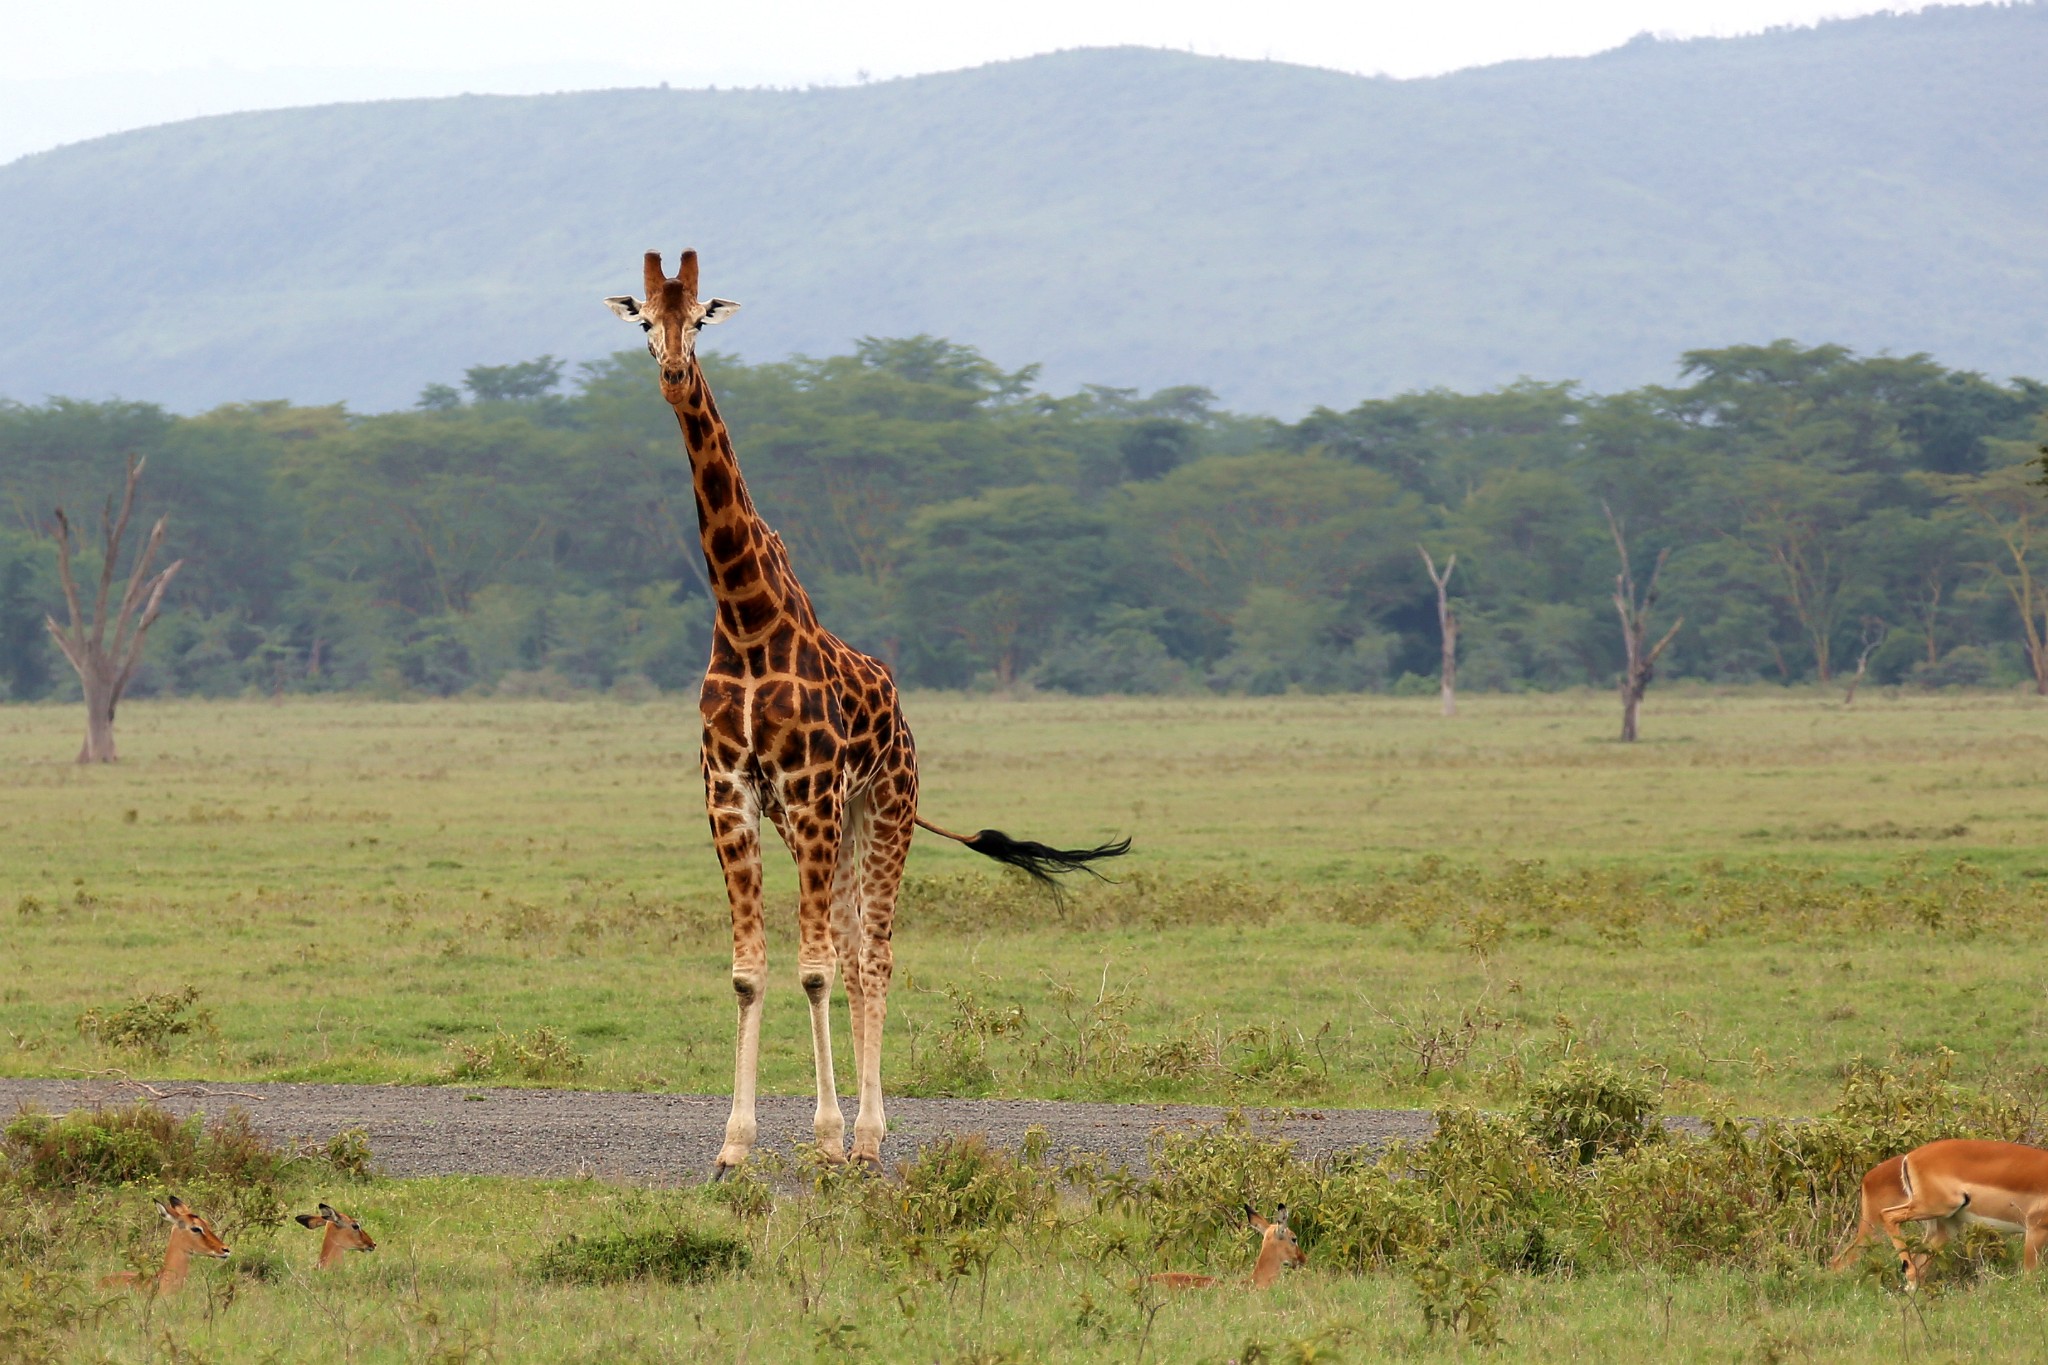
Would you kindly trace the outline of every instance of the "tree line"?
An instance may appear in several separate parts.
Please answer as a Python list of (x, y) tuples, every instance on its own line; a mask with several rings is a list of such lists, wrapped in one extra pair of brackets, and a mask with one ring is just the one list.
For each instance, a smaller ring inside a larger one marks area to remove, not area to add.
[[(1570, 383), (1523, 382), (1481, 394), (1423, 391), (1285, 422), (1223, 411), (1206, 389), (1042, 391), (1035, 368), (1007, 372), (967, 345), (923, 337), (862, 340), (849, 355), (752, 365), (715, 355), (704, 361), (760, 508), (782, 534), (828, 625), (920, 687), (1033, 686), (1079, 692), (1438, 690), (1450, 621), (1459, 683), (1471, 690), (1607, 685), (1682, 617), (1655, 666), (1660, 677), (2033, 686), (2048, 693), (2048, 507), (2036, 483), (2048, 419), (2048, 384), (1786, 341), (1687, 353), (1679, 384), (1599, 396)], [(65, 609), (52, 530), (58, 507), (82, 525), (122, 483), (126, 460), (146, 457), (138, 524), (168, 517), (165, 553), (183, 561), (129, 695), (366, 690), (392, 695), (692, 688), (707, 657), (710, 619), (687, 461), (640, 351), (566, 371), (555, 358), (469, 369), (462, 385), (429, 384), (412, 410), (379, 414), (255, 401), (184, 418), (142, 401), (0, 403), (0, 697), (78, 695), (44, 619)], [(87, 536), (74, 549), (83, 578), (101, 572)]]

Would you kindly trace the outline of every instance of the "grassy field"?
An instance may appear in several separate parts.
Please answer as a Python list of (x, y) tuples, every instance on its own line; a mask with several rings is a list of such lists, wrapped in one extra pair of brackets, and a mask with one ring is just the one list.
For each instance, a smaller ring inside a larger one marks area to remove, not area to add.
[[(1862, 698), (1673, 691), (1652, 699), (1644, 744), (1619, 746), (1608, 696), (1474, 697), (1448, 722), (1424, 699), (1099, 701), (912, 697), (931, 818), (1066, 842), (1134, 835), (1118, 886), (1083, 888), (1065, 912), (952, 847), (918, 844), (899, 935), (887, 1083), (915, 1093), (1511, 1107), (1565, 1059), (1607, 1064), (1676, 1111), (1801, 1115), (1829, 1109), (1862, 1062), (1997, 1085), (2021, 1108), (2043, 1098), (2048, 707), (2018, 696)], [(1584, 1242), (1576, 1271), (1528, 1274), (1455, 1189), (1419, 1213), (1434, 1239), (1345, 1267), (1328, 1248), (1276, 1293), (1158, 1298), (1139, 1272), (1166, 1262), (1242, 1274), (1253, 1243), (1218, 1231), (1177, 1239), (1165, 1194), (971, 1229), (882, 1239), (846, 1197), (785, 1186), (749, 1210), (700, 1192), (485, 1180), (335, 1182), (299, 1171), (279, 1198), (333, 1197), (371, 1224), (384, 1248), (328, 1278), (308, 1274), (313, 1236), (243, 1209), (233, 1234), (265, 1276), (205, 1266), (183, 1296), (154, 1304), (92, 1294), (91, 1277), (161, 1248), (146, 1181), (57, 1196), (0, 1183), (0, 1357), (145, 1360), (409, 1360), (918, 1359), (1303, 1360), (1465, 1356), (1472, 1337), (1425, 1320), (1466, 1275), (1510, 1359), (1837, 1359), (1904, 1350), (1932, 1359), (2030, 1358), (2044, 1285), (1990, 1271), (1909, 1308), (1869, 1277), (1825, 1278), (1814, 1265), (1847, 1210), (1836, 1169), (1796, 1235), (1762, 1224), (1718, 1257), (1628, 1242), (1629, 1199), (1674, 1189), (1656, 1218), (1679, 1221), (1705, 1188), (1752, 1177), (1705, 1145), (1590, 1178), (1622, 1191), (1542, 1215)], [(0, 958), (0, 1072), (385, 1081), (466, 1080), (723, 1091), (732, 1029), (722, 898), (703, 826), (689, 704), (590, 702), (133, 704), (122, 711), (122, 765), (80, 770), (70, 708), (0, 708)], [(722, 1229), (748, 1246), (752, 1269), (688, 1286), (543, 1282), (537, 1259), (567, 1235), (680, 1223)], [(788, 913), (774, 915), (763, 1088), (806, 1093), (808, 1047)], [(1265, 1197), (1253, 1162), (1189, 1203)], [(773, 904), (794, 900), (780, 853), (770, 859)], [(200, 1181), (187, 1196), (233, 1204), (234, 1188)]]
[[(1863, 1277), (1761, 1276), (1742, 1270), (1513, 1277), (1501, 1285), (1493, 1308), (1501, 1344), (1483, 1351), (1450, 1331), (1428, 1331), (1418, 1290), (1399, 1275), (1354, 1275), (1308, 1267), (1259, 1297), (1232, 1285), (1174, 1296), (1133, 1294), (1133, 1276), (1083, 1258), (1010, 1253), (991, 1266), (985, 1301), (979, 1279), (881, 1273), (832, 1245), (838, 1227), (804, 1230), (789, 1212), (750, 1234), (757, 1265), (784, 1257), (782, 1269), (687, 1286), (640, 1282), (597, 1287), (543, 1283), (531, 1271), (536, 1256), (569, 1229), (604, 1228), (631, 1202), (648, 1219), (654, 1202), (600, 1186), (546, 1184), (508, 1192), (496, 1182), (443, 1179), (387, 1184), (360, 1192), (346, 1207), (380, 1238), (380, 1248), (325, 1276), (310, 1269), (317, 1238), (295, 1226), (238, 1237), (236, 1255), (271, 1252), (283, 1266), (271, 1283), (254, 1284), (223, 1265), (200, 1268), (183, 1296), (151, 1304), (130, 1296), (70, 1338), (76, 1359), (180, 1361), (435, 1362), (522, 1360), (610, 1365), (694, 1361), (1135, 1361), (1179, 1362), (1511, 1359), (1706, 1362), (1903, 1358), (1937, 1362), (2038, 1360), (2042, 1286), (2008, 1279), (1909, 1306)], [(683, 1199), (664, 1210), (700, 1219)], [(1216, 1271), (1244, 1274), (1248, 1264), (1215, 1264)]]
[[(1647, 743), (1618, 745), (1609, 697), (1473, 698), (1447, 723), (1423, 700), (1132, 701), (912, 698), (933, 818), (1074, 842), (1129, 832), (1137, 842), (1117, 887), (1085, 888), (1068, 916), (940, 840), (919, 841), (898, 945), (889, 1084), (923, 1093), (1413, 1104), (1487, 1088), (1556, 1052), (1610, 1054), (1751, 1112), (1809, 1112), (1827, 1103), (1847, 1062), (1957, 1051), (1963, 1075), (2029, 1066), (2048, 1006), (2036, 933), (2048, 892), (2048, 707), (2017, 697), (1866, 699), (1851, 712), (1812, 694), (1670, 694), (1652, 711)], [(53, 1075), (113, 1065), (212, 1077), (417, 1081), (473, 1075), (609, 1087), (721, 1091), (730, 1081), (724, 907), (701, 813), (689, 704), (300, 703), (134, 705), (123, 711), (124, 763), (103, 771), (70, 764), (77, 718), (67, 707), (0, 709), (0, 842), (0, 945), (21, 968), (0, 989), (1, 1071)], [(80, 1017), (193, 989), (159, 1057), (80, 1032)], [(809, 1040), (798, 992), (776, 989), (765, 1020), (764, 1087), (804, 1092)], [(793, 914), (770, 912), (773, 981), (793, 975)], [(771, 906), (794, 902), (787, 859), (770, 850)]]

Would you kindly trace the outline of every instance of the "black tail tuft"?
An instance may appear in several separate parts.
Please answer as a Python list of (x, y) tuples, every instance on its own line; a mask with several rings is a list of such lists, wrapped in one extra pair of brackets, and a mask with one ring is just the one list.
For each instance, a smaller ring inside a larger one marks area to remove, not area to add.
[(1101, 880), (1107, 880), (1091, 863), (1127, 854), (1132, 842), (1127, 838), (1084, 849), (1058, 849), (1034, 841), (1015, 839), (1000, 831), (984, 829), (963, 841), (966, 847), (1005, 865), (1019, 869), (1052, 891), (1055, 899), (1063, 901), (1062, 889), (1055, 876), (1080, 870)]

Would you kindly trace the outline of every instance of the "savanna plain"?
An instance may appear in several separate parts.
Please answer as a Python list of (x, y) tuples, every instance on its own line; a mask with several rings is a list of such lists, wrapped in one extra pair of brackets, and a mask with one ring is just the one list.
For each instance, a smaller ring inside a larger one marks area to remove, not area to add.
[[(1141, 1174), (1034, 1145), (1007, 1153), (961, 1138), (912, 1153), (882, 1182), (771, 1154), (738, 1181), (651, 1190), (591, 1182), (383, 1178), (352, 1135), (281, 1151), (215, 1114), (201, 1127), (138, 1109), (12, 1119), (0, 1192), (0, 1356), (61, 1360), (1319, 1360), (1490, 1355), (1505, 1359), (2033, 1359), (2048, 1312), (2048, 1281), (2018, 1275), (2016, 1249), (1986, 1234), (1943, 1253), (1930, 1292), (1907, 1299), (1888, 1251), (1830, 1274), (1867, 1164), (1936, 1135), (2038, 1136), (2048, 864), (2048, 705), (2020, 695), (1677, 689), (1652, 694), (1643, 743), (1620, 745), (1610, 695), (1470, 696), (1446, 719), (1431, 698), (1118, 699), (910, 696), (929, 819), (1070, 844), (1133, 836), (1114, 883), (1077, 885), (1063, 904), (947, 844), (919, 841), (899, 917), (884, 1081), (895, 1094), (1221, 1103), (1244, 1116), (1217, 1130), (1161, 1136)], [(0, 1075), (529, 1085), (722, 1093), (731, 1081), (726, 911), (701, 809), (691, 701), (638, 702), (147, 702), (123, 708), (119, 766), (78, 768), (75, 707), (0, 707)], [(794, 975), (794, 874), (770, 845), (771, 989), (763, 1035), (763, 1091), (808, 1093), (810, 1036)], [(1351, 1105), (1434, 1109), (1429, 1143), (1309, 1162), (1261, 1128), (1262, 1113)], [(98, 1275), (160, 1261), (165, 1236), (150, 1201), (173, 1189), (214, 1219), (236, 1254), (160, 1297), (95, 1289)], [(1257, 1247), (1240, 1207), (1287, 1200), (1309, 1261), (1270, 1292), (1240, 1289)], [(285, 1219), (324, 1198), (363, 1220), (381, 1246), (329, 1273), (310, 1269), (316, 1238)], [(1217, 1274), (1217, 1288), (1166, 1294), (1146, 1277), (1163, 1268)]]

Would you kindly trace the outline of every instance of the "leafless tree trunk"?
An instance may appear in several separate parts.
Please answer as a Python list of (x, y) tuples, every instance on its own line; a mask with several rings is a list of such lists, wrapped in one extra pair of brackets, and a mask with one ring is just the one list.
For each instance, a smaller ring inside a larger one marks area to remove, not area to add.
[[(46, 615), (46, 626), (80, 678), (87, 711), (87, 732), (77, 763), (115, 762), (114, 720), (116, 708), (139, 663), (146, 634), (156, 620), (167, 587), (184, 563), (178, 559), (152, 578), (148, 573), (164, 537), (167, 517), (159, 519), (134, 563), (123, 595), (109, 617), (109, 599), (116, 566), (145, 462), (129, 457), (119, 515), (114, 515), (111, 498), (102, 513), (103, 559), (90, 622), (85, 617), (72, 564), (73, 531), (63, 509), (56, 509), (54, 535), (69, 618), (68, 629)], [(112, 643), (107, 640), (108, 624), (113, 625)]]
[(1872, 655), (1886, 638), (1887, 623), (1878, 617), (1866, 617), (1863, 622), (1860, 649), (1855, 670), (1847, 686), (1844, 701), (1844, 707), (1852, 706), (1857, 690), (1866, 674), (1868, 663)]
[(1442, 645), (1441, 680), (1441, 700), (1442, 714), (1447, 717), (1456, 715), (1455, 690), (1457, 622), (1448, 600), (1447, 585), (1456, 563), (1456, 553), (1449, 556), (1440, 574), (1427, 548), (1417, 545), (1435, 588)]
[(1651, 612), (1657, 599), (1659, 579), (1670, 549), (1660, 551), (1647, 586), (1640, 596), (1637, 592), (1623, 526), (1603, 500), (1603, 508), (1619, 554), (1621, 568), (1616, 578), (1613, 598), (1623, 627), (1626, 660), (1620, 683), (1623, 718), (1621, 738), (1625, 743), (1637, 741), (1640, 703), (1654, 675), (1655, 663), (1681, 627), (1684, 619), (1681, 615), (1655, 644), (1646, 648)]

